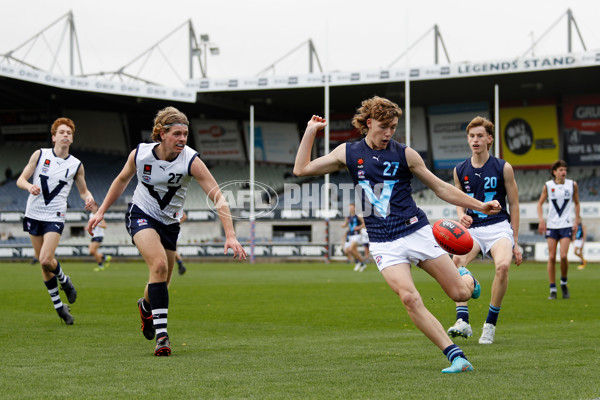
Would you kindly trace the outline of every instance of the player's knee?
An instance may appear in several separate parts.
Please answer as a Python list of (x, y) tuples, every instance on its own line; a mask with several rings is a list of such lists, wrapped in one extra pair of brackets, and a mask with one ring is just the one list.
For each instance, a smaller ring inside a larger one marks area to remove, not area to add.
[(496, 276), (503, 277), (503, 278), (508, 276), (510, 265), (508, 262), (502, 262), (496, 265), (496, 270), (495, 272)]
[(468, 301), (471, 297), (473, 290), (465, 285), (466, 286), (462, 287), (455, 288), (454, 292), (449, 294), (449, 296), (453, 301), (458, 302), (463, 302)]
[(151, 266), (151, 273), (156, 276), (165, 277), (167, 276), (167, 267), (166, 262), (157, 262)]
[(53, 257), (49, 256), (42, 256), (44, 257), (40, 257), (39, 261), (42, 268), (47, 271), (52, 272), (56, 267), (53, 262)]
[(423, 305), (422, 300), (418, 292), (409, 292), (407, 293), (403, 293), (399, 294), (400, 299), (402, 303), (407, 310), (408, 311), (414, 310)]

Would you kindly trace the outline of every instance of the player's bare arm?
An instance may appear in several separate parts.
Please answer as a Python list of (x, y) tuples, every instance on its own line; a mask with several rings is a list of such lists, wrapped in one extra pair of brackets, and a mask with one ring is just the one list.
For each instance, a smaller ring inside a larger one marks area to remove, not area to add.
[(575, 218), (574, 229), (576, 230), (578, 226), (581, 222), (580, 211), (580, 204), (578, 186), (577, 182), (573, 182), (574, 187), (573, 194), (573, 199), (575, 207)]
[(297, 153), (293, 173), (297, 176), (314, 176), (327, 174), (342, 169), (345, 165), (345, 143), (337, 147), (328, 154), (311, 161), (311, 153), (315, 137), (318, 131), (324, 129), (326, 125), (325, 119), (314, 114), (309, 121)]
[(88, 223), (87, 230), (90, 235), (92, 235), (92, 231), (104, 217), (105, 213), (116, 200), (120, 197), (135, 174), (136, 170), (135, 165), (135, 154), (136, 150), (133, 150), (130, 154), (122, 170), (112, 183), (103, 202), (99, 207), (97, 211)]
[[(466, 209), (460, 206), (456, 206), (457, 214), (458, 219), (461, 224), (467, 228), (469, 228), (473, 221), (472, 217), (466, 214)], [(462, 191), (462, 186), (455, 167), (453, 173), (455, 187)]]
[(212, 202), (214, 203), (225, 232), (226, 238), (224, 249), (225, 255), (230, 247), (233, 251), (233, 258), (246, 259), (247, 255), (245, 251), (237, 239), (233, 225), (230, 209), (225, 198), (222, 193), (216, 181), (202, 160), (196, 157), (192, 163), (191, 170), (191, 174), (196, 180)]
[(16, 183), (19, 188), (27, 191), (31, 194), (35, 196), (40, 195), (41, 191), (40, 187), (36, 185), (30, 183), (29, 180), (32, 176), (35, 171), (36, 166), (41, 154), (41, 150), (36, 150), (31, 156), (27, 164), (23, 170)]
[(83, 163), (78, 170), (75, 176), (74, 180), (80, 194), (81, 199), (85, 202), (85, 210), (91, 211), (93, 205), (95, 201), (92, 195), (87, 186), (85, 179), (85, 172)]
[(545, 221), (543, 217), (543, 204), (546, 202), (548, 194), (546, 185), (544, 184), (540, 198), (537, 205), (538, 223), (538, 232), (543, 235), (545, 234), (546, 229), (546, 225)]
[(437, 196), (443, 200), (455, 205), (479, 211), (489, 215), (493, 215), (499, 213), (501, 209), (500, 203), (496, 200), (484, 203), (474, 198), (467, 195), (461, 190), (454, 186), (441, 180), (426, 167), (420, 155), (413, 149), (407, 147), (405, 153), (407, 162), (412, 174), (418, 178), (430, 188), (434, 191)]
[(513, 253), (517, 267), (522, 263), (522, 253), (519, 245), (518, 244), (518, 239), (520, 219), (520, 210), (518, 194), (518, 186), (516, 182), (512, 166), (507, 162), (506, 162), (503, 169), (504, 180), (510, 214), (511, 225), (513, 232), (514, 244)]

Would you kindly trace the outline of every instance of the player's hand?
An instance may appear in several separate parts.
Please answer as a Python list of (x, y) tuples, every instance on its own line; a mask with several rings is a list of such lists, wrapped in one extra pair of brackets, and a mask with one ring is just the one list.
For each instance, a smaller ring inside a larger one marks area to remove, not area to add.
[(85, 209), (88, 211), (92, 211), (92, 208), (95, 202), (93, 197), (91, 196), (89, 196), (85, 201)]
[(233, 251), (233, 257), (234, 259), (239, 258), (240, 260), (244, 259), (244, 261), (247, 257), (247, 256), (246, 252), (239, 242), (234, 238), (227, 238), (225, 243), (224, 250), (224, 254), (226, 255), (230, 247)]
[(538, 232), (543, 235), (545, 235), (546, 229), (546, 225), (544, 220), (543, 220), (539, 222), (538, 228)]
[(104, 213), (99, 210), (94, 214), (94, 215), (89, 221), (86, 229), (89, 234), (93, 236), (93, 229), (102, 221), (104, 217), (103, 218)]
[(500, 204), (497, 200), (491, 200), (493, 201), (483, 203), (485, 204), (481, 211), (486, 214), (489, 215), (494, 215), (499, 213), (502, 209), (501, 205)]
[(41, 190), (39, 186), (35, 185), (31, 185), (28, 190), (30, 194), (34, 195), (35, 196), (39, 195), (41, 192)]
[(516, 242), (513, 248), (513, 253), (515, 260), (516, 265), (519, 266), (522, 262), (523, 260), (521, 248)]
[(307, 131), (312, 131), (317, 132), (324, 129), (326, 127), (327, 123), (325, 119), (317, 115), (313, 115), (311, 119), (308, 121), (307, 126)]
[(469, 228), (472, 224), (473, 220), (472, 217), (466, 214), (464, 214), (460, 219), (460, 221), (459, 221), (464, 227)]

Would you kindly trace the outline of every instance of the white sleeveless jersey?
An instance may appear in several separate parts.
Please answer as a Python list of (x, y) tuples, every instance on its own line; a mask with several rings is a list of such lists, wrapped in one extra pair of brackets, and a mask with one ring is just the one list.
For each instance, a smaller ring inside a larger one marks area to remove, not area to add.
[(564, 184), (558, 184), (553, 180), (547, 181), (546, 186), (548, 194), (548, 199), (549, 203), (546, 227), (552, 229), (559, 229), (573, 227), (574, 223), (574, 205), (573, 201), (574, 181), (566, 178)]
[(39, 157), (33, 176), (33, 184), (39, 186), (41, 190), (40, 194), (36, 196), (30, 194), (27, 201), (25, 216), (32, 219), (49, 222), (64, 222), (67, 205), (67, 198), (71, 190), (74, 178), (81, 165), (81, 161), (71, 155), (64, 159), (56, 156), (52, 148), (41, 149), (40, 159)]
[[(92, 236), (93, 238), (104, 237), (104, 235), (105, 229), (97, 225), (92, 231)], [(94, 213), (90, 213), (89, 218), (90, 219), (92, 219), (94, 215)]]
[(133, 197), (132, 202), (148, 215), (165, 224), (178, 223), (182, 215), (187, 189), (193, 178), (191, 174), (191, 165), (198, 153), (188, 146), (173, 160), (169, 161), (160, 160), (154, 153), (154, 148), (159, 144), (153, 143), (143, 143), (138, 145), (135, 156), (138, 182)]

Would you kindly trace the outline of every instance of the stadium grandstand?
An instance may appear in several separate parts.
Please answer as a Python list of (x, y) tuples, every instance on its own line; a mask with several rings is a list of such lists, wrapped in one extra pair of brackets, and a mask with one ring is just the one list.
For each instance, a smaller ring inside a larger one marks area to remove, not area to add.
[[(331, 148), (345, 141), (361, 139), (348, 122), (362, 100), (375, 95), (387, 97), (408, 111), (411, 125), (399, 127), (395, 139), (407, 142), (425, 158), (428, 167), (444, 180), (452, 182), (452, 167), (470, 154), (463, 132), (467, 122), (478, 114), (497, 122), (497, 152), (514, 166), (521, 204), (521, 241), (532, 258), (544, 241), (537, 231), (536, 203), (544, 182), (550, 179), (549, 165), (561, 158), (569, 163), (569, 178), (578, 181), (583, 220), (588, 221), (589, 241), (600, 236), (600, 110), (600, 51), (544, 55), (512, 59), (362, 71), (351, 71), (223, 79), (191, 78), (183, 88), (169, 88), (139, 80), (129, 83), (118, 83), (105, 76), (66, 76), (41, 70), (0, 55), (0, 168), (5, 172), (0, 189), (0, 223), (2, 258), (31, 257), (31, 249), (20, 225), (28, 195), (14, 185), (31, 152), (50, 145), (49, 126), (57, 116), (73, 118), (77, 127), (72, 152), (84, 163), (88, 185), (99, 203), (131, 151), (139, 143), (149, 140), (153, 117), (157, 110), (171, 104), (185, 113), (191, 121), (189, 145), (196, 149), (226, 193), (233, 210), (239, 240), (256, 246), (257, 256), (332, 257), (341, 256), (343, 205), (350, 179), (346, 172), (338, 172), (325, 179), (300, 179), (292, 174), (295, 153), (307, 121), (314, 114), (329, 115), (328, 133)], [(186, 205), (189, 221), (182, 225), (182, 252), (188, 257), (220, 254), (209, 245), (222, 241), (221, 228), (203, 191), (195, 184), (191, 186)], [(67, 255), (83, 256), (89, 239), (82, 230), (89, 218), (75, 189), (68, 198), (69, 214), (61, 243)], [(122, 222), (125, 208), (133, 193), (134, 181), (106, 216), (108, 224), (106, 235), (107, 254), (125, 256), (135, 255)], [(431, 221), (455, 215), (455, 208), (443, 202), (419, 181), (413, 185), (415, 200), (427, 213)], [(248, 198), (250, 149), (254, 148), (256, 197)], [(251, 200), (260, 204), (256, 221), (249, 217)], [(330, 204), (324, 204), (323, 186), (331, 184)], [(251, 122), (255, 128), (255, 141), (251, 147), (249, 134)], [(319, 138), (319, 148), (323, 150), (325, 137)], [(600, 248), (590, 247), (600, 258)], [(249, 119), (251, 106), (255, 120)]]

